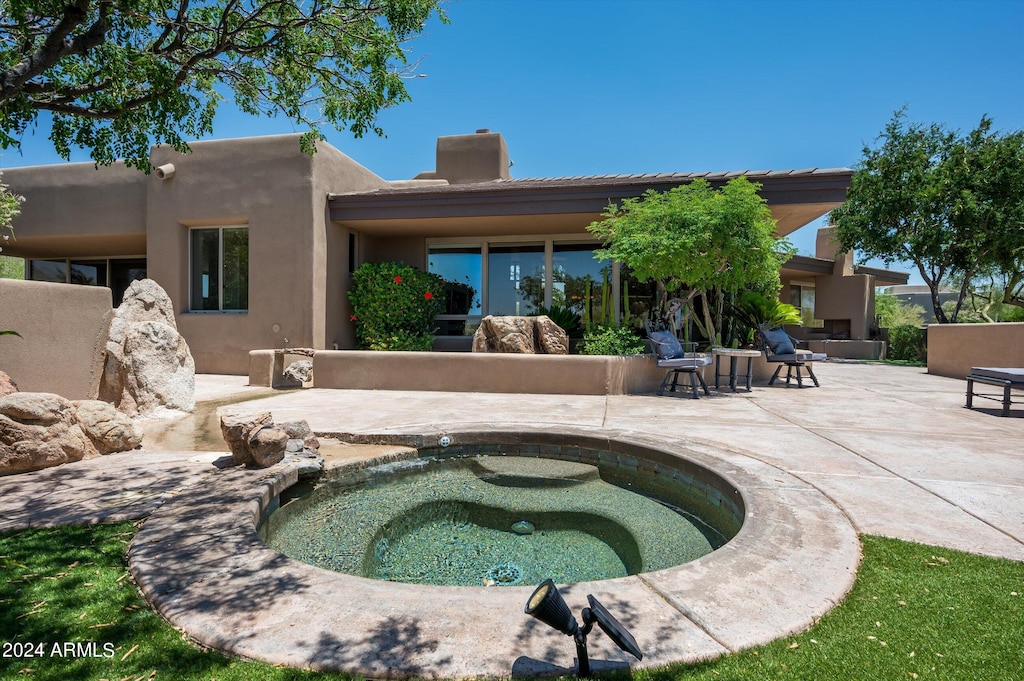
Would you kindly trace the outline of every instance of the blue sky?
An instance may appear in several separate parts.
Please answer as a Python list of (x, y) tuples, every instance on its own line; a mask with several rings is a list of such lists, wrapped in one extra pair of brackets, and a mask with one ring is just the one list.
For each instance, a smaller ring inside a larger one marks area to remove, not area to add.
[[(433, 168), (435, 137), (486, 128), (504, 133), (517, 178), (588, 174), (772, 169), (853, 166), (896, 109), (906, 104), (911, 120), (943, 122), (953, 129), (970, 130), (986, 112), (1000, 130), (1024, 129), (1024, 1), (933, 2), (671, 2), (667, 0), (464, 0), (446, 5), (451, 25), (435, 22), (409, 46), (423, 76), (407, 81), (413, 100), (380, 115), (387, 138), (354, 139), (350, 134), (327, 131), (328, 141), (386, 179), (404, 179)], [(253, 119), (225, 106), (215, 122), (215, 138), (298, 131), (286, 118)], [(21, 152), (5, 151), (2, 166), (58, 162), (41, 128), (25, 138)], [(813, 252), (814, 228), (809, 226), (794, 236), (801, 253)]]

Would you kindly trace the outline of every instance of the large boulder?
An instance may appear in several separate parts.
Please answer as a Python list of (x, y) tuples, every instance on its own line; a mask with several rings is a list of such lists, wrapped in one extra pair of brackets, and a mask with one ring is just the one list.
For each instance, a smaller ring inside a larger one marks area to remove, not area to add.
[(118, 411), (109, 403), (96, 400), (85, 400), (76, 403), (76, 417), (78, 424), (100, 454), (106, 454), (134, 449), (141, 444), (143, 436), (142, 428), (126, 415)]
[(119, 410), (129, 415), (149, 413), (160, 407), (191, 412), (195, 405), (195, 365), (187, 344), (177, 331), (172, 302), (162, 288), (152, 280), (133, 281), (126, 291), (122, 303), (114, 312), (105, 348), (105, 360), (99, 395), (100, 399), (114, 404)]
[(0, 398), (0, 476), (50, 467), (99, 455), (98, 451), (92, 442), (85, 434), (76, 419), (74, 405), (63, 397), (48, 393), (17, 392)]
[(529, 354), (568, 354), (568, 335), (548, 317), (543, 316), (488, 316), (483, 319), (473, 337), (473, 352)]

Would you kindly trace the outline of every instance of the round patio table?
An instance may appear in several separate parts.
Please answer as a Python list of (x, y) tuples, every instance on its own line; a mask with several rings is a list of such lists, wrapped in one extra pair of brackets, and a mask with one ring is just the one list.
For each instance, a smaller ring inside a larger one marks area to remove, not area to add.
[(762, 355), (761, 351), (750, 349), (713, 348), (712, 352), (715, 358), (715, 388), (720, 389), (720, 378), (726, 375), (721, 372), (721, 360), (723, 356), (729, 358), (729, 387), (733, 392), (737, 392), (737, 367), (739, 358), (743, 357), (747, 358), (745, 389), (749, 393), (752, 389), (752, 363), (754, 358)]

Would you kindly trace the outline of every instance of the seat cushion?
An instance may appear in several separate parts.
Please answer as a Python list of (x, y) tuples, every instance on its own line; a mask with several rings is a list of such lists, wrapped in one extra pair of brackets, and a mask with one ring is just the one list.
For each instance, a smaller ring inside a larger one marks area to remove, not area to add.
[(773, 355), (794, 355), (795, 349), (791, 339), (787, 333), (781, 329), (762, 329), (761, 332)]
[(827, 353), (814, 353), (801, 351), (787, 354), (778, 354), (768, 355), (767, 362), (804, 362), (823, 361), (827, 359)]
[(1012, 383), (1024, 383), (1024, 368), (988, 367), (972, 367), (970, 372), (972, 375), (1008, 381)]
[(702, 356), (695, 357), (683, 357), (667, 359), (657, 361), (658, 368), (698, 368), (711, 365), (713, 361), (712, 357)]
[(684, 356), (684, 352), (678, 340), (673, 332), (665, 330), (666, 331), (654, 331), (649, 334), (654, 350), (659, 360), (665, 360), (669, 359), (680, 358)]

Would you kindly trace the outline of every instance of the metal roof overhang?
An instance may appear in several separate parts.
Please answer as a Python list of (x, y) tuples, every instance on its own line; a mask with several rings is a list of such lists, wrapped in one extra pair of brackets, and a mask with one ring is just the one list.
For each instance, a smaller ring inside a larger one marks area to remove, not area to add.
[[(637, 197), (649, 189), (661, 191), (687, 183), (693, 179), (660, 179), (654, 177), (631, 181), (605, 181), (574, 178), (564, 181), (512, 181), (332, 195), (328, 200), (330, 220), (370, 235), (409, 235), (442, 236), (466, 233), (472, 224), (481, 235), (516, 233), (543, 233), (551, 229), (562, 231), (582, 231), (612, 203), (620, 203), (624, 198)], [(819, 217), (844, 201), (852, 172), (844, 169), (825, 173), (751, 177), (762, 184), (761, 192), (778, 223), (778, 235), (783, 236)], [(720, 186), (725, 180), (708, 179), (713, 186)]]

